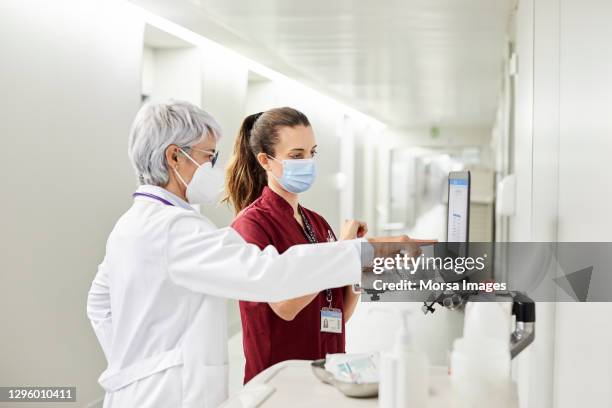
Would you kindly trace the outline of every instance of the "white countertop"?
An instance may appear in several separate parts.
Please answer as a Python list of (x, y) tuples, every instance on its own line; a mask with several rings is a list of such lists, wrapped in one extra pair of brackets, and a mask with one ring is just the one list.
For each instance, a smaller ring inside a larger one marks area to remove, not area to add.
[[(260, 407), (265, 408), (284, 407), (299, 408), (306, 407), (310, 408), (314, 406), (340, 408), (378, 407), (378, 398), (368, 398), (364, 399), (347, 397), (334, 387), (320, 382), (312, 373), (310, 365), (311, 361), (301, 360), (289, 360), (270, 367), (255, 377), (236, 395), (228, 400), (222, 407), (227, 408), (233, 408)], [(446, 408), (450, 407), (451, 395), (450, 380), (445, 367), (433, 367), (431, 371), (430, 399), (428, 408)]]

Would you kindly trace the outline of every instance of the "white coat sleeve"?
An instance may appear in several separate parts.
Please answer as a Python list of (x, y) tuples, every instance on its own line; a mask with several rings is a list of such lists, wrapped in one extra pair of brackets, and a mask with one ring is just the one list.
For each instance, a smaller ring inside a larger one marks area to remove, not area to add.
[(112, 319), (108, 276), (103, 262), (99, 267), (88, 294), (87, 303), (87, 313), (97, 338), (108, 361), (109, 359), (109, 352), (111, 347), (112, 331)]
[(182, 216), (176, 218), (169, 226), (166, 258), (169, 275), (175, 283), (192, 290), (220, 297), (263, 302), (275, 302), (297, 297), (330, 288), (338, 287), (361, 282), (360, 248), (362, 242), (358, 240), (293, 246), (280, 255), (273, 246), (266, 247), (263, 251), (253, 244), (246, 243), (238, 233), (231, 228), (212, 229), (210, 225), (195, 216)]

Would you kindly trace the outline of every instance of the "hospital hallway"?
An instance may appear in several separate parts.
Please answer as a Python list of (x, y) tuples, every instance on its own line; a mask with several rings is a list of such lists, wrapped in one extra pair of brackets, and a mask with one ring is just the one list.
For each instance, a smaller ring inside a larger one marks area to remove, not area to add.
[[(76, 386), (76, 403), (19, 402), (18, 407), (56, 406), (102, 408), (105, 391), (97, 381), (108, 364), (87, 315), (87, 294), (105, 253), (107, 239), (119, 217), (131, 206), (139, 183), (127, 153), (131, 123), (143, 104), (170, 99), (190, 102), (212, 115), (222, 127), (217, 167), (227, 170), (244, 117), (278, 107), (293, 107), (307, 116), (316, 138), (316, 182), (300, 196), (300, 204), (324, 217), (338, 237), (345, 219), (366, 221), (369, 236), (405, 235), (444, 242), (448, 239), (450, 174), (469, 174), (469, 241), (487, 243), (580, 243), (586, 246), (612, 242), (612, 177), (612, 149), (612, 0), (383, 0), (379, 1), (187, 0), (0, 0), (0, 131), (5, 158), (0, 163), (5, 188), (0, 214), (3, 235), (0, 280), (0, 408), (16, 406), (2, 400), (2, 386)], [(594, 268), (595, 262), (574, 267), (590, 273), (584, 297), (579, 296), (569, 275), (565, 275), (577, 296), (536, 297), (536, 339), (511, 360), (510, 377), (517, 390), (517, 405), (501, 402), (499, 407), (543, 408), (612, 407), (612, 285), (607, 268)], [(413, 343), (427, 355), (430, 364), (448, 369), (455, 340), (462, 337), (465, 311), (439, 306), (434, 313), (422, 313), (423, 302), (375, 302), (363, 295), (346, 327), (346, 353), (368, 353), (394, 349), (402, 312), (409, 309)], [(227, 321), (215, 326), (228, 330), (229, 397), (236, 397), (243, 389), (244, 363), (243, 334), (238, 300), (227, 300)], [(228, 227), (236, 215), (227, 203), (193, 205), (217, 227)], [(535, 279), (543, 274), (541, 265), (526, 259), (523, 273)], [(345, 402), (332, 406), (379, 406), (342, 396)], [(272, 397), (260, 407), (274, 407)], [(567, 273), (559, 267), (552, 277)]]

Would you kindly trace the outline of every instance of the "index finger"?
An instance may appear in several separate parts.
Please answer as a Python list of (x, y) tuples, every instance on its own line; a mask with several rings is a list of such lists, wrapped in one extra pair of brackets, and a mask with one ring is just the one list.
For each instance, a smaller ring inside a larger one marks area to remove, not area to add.
[(411, 237), (410, 242), (421, 244), (433, 244), (438, 242), (438, 240), (436, 239), (412, 239)]

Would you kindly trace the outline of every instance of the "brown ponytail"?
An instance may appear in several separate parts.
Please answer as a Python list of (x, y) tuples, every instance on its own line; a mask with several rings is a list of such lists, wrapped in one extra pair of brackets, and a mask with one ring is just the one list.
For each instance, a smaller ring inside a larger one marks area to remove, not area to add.
[(258, 198), (267, 184), (267, 175), (265, 170), (259, 163), (256, 157), (261, 152), (273, 157), (275, 154), (274, 149), (279, 140), (278, 131), (280, 127), (310, 126), (308, 119), (303, 113), (288, 107), (282, 107), (247, 116), (243, 121), (234, 145), (234, 151), (227, 170), (226, 196), (223, 201), (229, 203), (234, 207), (235, 213), (238, 213)]

